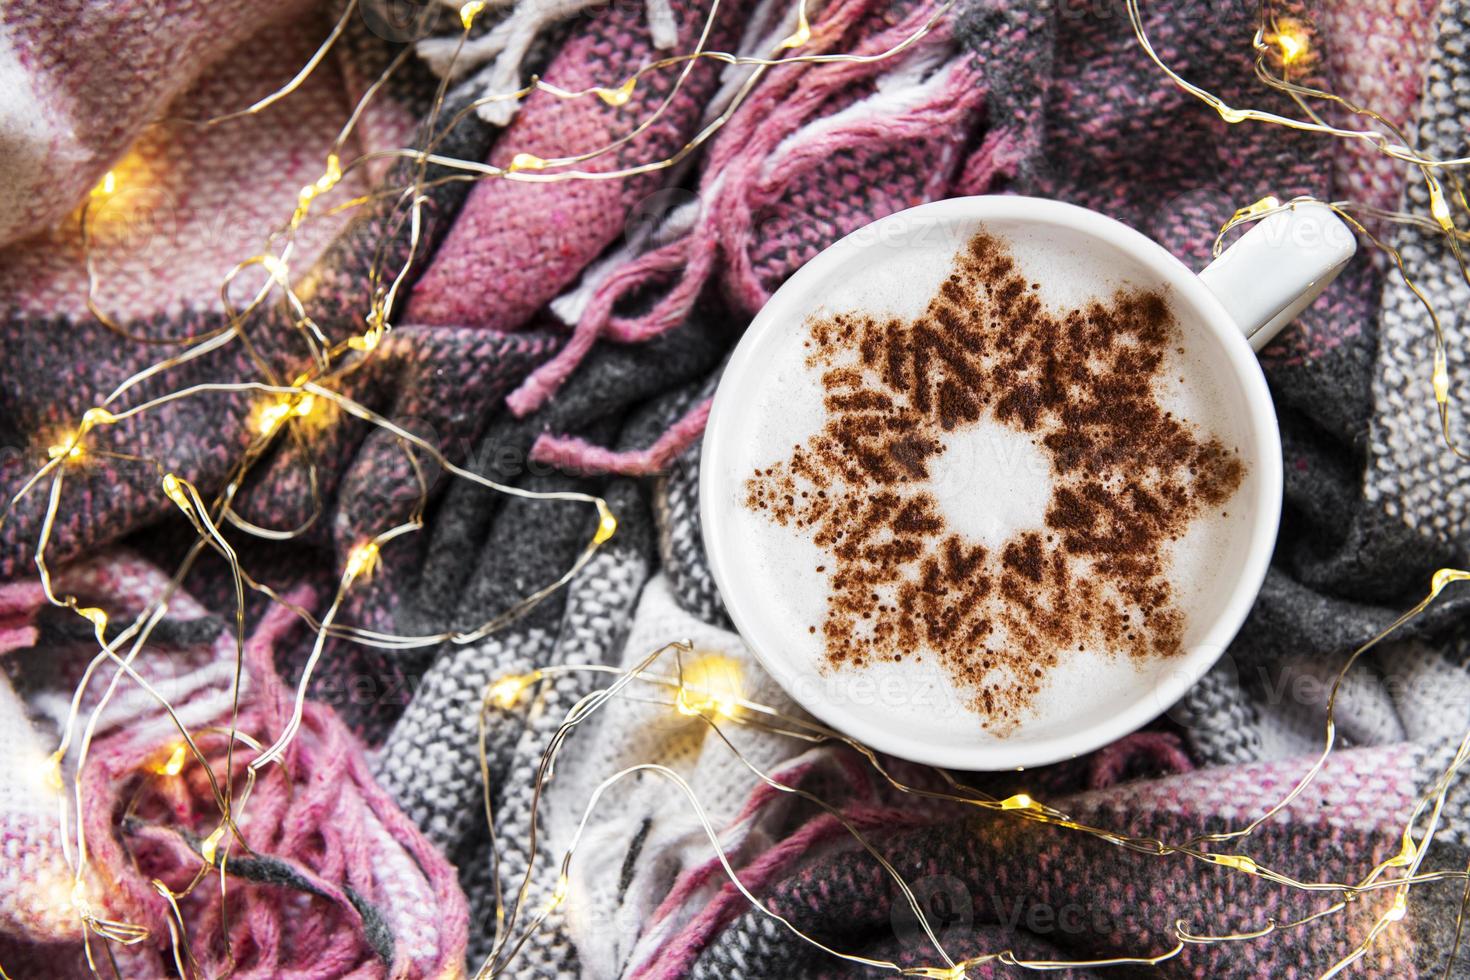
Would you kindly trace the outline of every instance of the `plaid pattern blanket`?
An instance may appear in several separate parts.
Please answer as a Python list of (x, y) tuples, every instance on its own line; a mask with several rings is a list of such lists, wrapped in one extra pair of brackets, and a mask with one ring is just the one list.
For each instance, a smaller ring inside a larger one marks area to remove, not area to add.
[[(527, 851), (533, 769), (565, 712), (600, 683), (580, 673), (549, 682), (535, 709), (486, 716), (502, 886), (493, 881), (478, 753), (480, 700), (496, 676), (545, 664), (632, 664), (675, 638), (741, 661), (752, 698), (795, 711), (730, 631), (701, 549), (697, 499), (700, 414), (745, 323), (784, 278), (832, 240), (886, 213), (946, 195), (1015, 192), (1072, 200), (1141, 228), (1198, 269), (1228, 215), (1268, 193), (1428, 207), (1415, 180), (1374, 153), (1276, 129), (1229, 125), (1159, 77), (1139, 51), (1121, 4), (964, 0), (903, 57), (854, 65), (790, 65), (763, 73), (717, 135), (678, 166), (625, 179), (557, 183), (429, 181), (415, 263), (386, 338), (343, 391), (475, 471), (519, 487), (600, 492), (620, 517), (619, 534), (561, 592), (481, 643), (409, 652), (328, 642), (296, 748), (263, 776), (230, 866), (227, 905), (208, 881), (173, 911), (151, 881), (185, 888), (219, 816), (197, 765), (177, 784), (158, 781), (177, 733), (156, 702), (124, 681), (100, 718), (82, 779), (94, 887), (74, 896), (47, 766), (95, 643), (89, 624), (46, 603), (33, 564), (46, 495), (27, 496), (0, 530), (0, 960), (11, 977), (88, 975), (78, 910), (147, 927), (147, 940), (108, 948), (123, 977), (176, 976), (169, 929), (183, 922), (200, 975), (443, 976), (477, 968), (526, 868), (536, 871), (526, 908), (544, 907), (592, 787), (621, 766), (657, 760), (686, 774), (746, 886), (811, 938), (856, 954), (932, 966), (935, 953), (883, 870), (829, 815), (758, 783), (716, 738), (637, 703), (615, 703), (580, 731), (541, 803), (543, 841)], [(437, 139), (438, 154), (504, 165), (518, 154), (573, 155), (623, 133), (674, 94), (655, 122), (597, 169), (669, 157), (727, 108), (747, 73), (699, 62), (676, 93), (668, 74), (639, 85), (624, 106), (534, 94), (517, 107), (474, 110), (477, 97), (535, 73), (564, 89), (618, 84), (642, 63), (692, 45), (709, 8), (683, 0), (546, 9), (530, 0), (485, 11), (437, 118), (430, 108), (459, 19), (399, 18), (392, 3), (75, 1), (0, 9), (0, 489), (14, 494), (62, 433), (121, 380), (163, 356), (154, 340), (202, 335), (229, 322), (220, 280), (287, 219), (361, 97), (406, 44), (418, 44), (358, 120), (340, 158), (371, 161), (348, 172), (327, 203), (369, 196), (361, 208), (316, 211), (297, 236), (291, 274), (329, 335), (360, 333), (374, 270), (407, 262), (411, 235), (391, 206), (414, 163), (388, 151)], [(992, 793), (1024, 790), (1082, 820), (1137, 835), (1176, 838), (1238, 826), (1276, 802), (1321, 751), (1328, 686), (1349, 653), (1423, 596), (1435, 568), (1466, 562), (1467, 480), (1436, 432), (1428, 326), (1409, 288), (1366, 253), (1262, 355), (1282, 422), (1287, 505), (1271, 573), (1247, 625), (1218, 667), (1160, 721), (1087, 759), (974, 782)], [(1183, 860), (1147, 857), (1057, 830), (895, 795), (850, 751), (735, 731), (743, 752), (783, 782), (821, 793), (911, 882), (953, 957), (1007, 949), (1032, 960), (1154, 955), (1172, 948), (1175, 922), (1202, 936), (1251, 932), (1325, 909), (1334, 899)], [(566, 900), (510, 968), (514, 976), (770, 978), (866, 975), (757, 912), (727, 881), (693, 810), (651, 778), (611, 792), (579, 849)], [(1398, 851), (1401, 821), (1447, 763), (1470, 721), (1463, 597), (1454, 590), (1354, 669), (1336, 707), (1339, 747), (1309, 791), (1248, 838), (1254, 860), (1306, 881), (1351, 879)], [(481, 623), (569, 567), (594, 527), (586, 509), (494, 494), (430, 468), (427, 528), (385, 544), (377, 572), (350, 592), (341, 620), (385, 632), (432, 633)], [(1313, 25), (1316, 80), (1413, 128), (1427, 152), (1465, 154), (1467, 4), (1361, 0), (1284, 11)], [(47, 557), (59, 586), (122, 619), (160, 591), (195, 537), (146, 466), (90, 458), (72, 466)], [(320, 614), (354, 543), (411, 515), (416, 478), (395, 439), (347, 419), (309, 436), (322, 515), (291, 543), (238, 540), (242, 564), (294, 603)], [(135, 664), (194, 727), (229, 726), (235, 604), (227, 565), (202, 561)], [(1235, 104), (1290, 110), (1252, 77), (1253, 3), (1160, 0), (1142, 5), (1153, 44), (1181, 74)], [(251, 396), (213, 393), (178, 401), (99, 435), (100, 445), (154, 456), (211, 494), (251, 436)], [(1227, 945), (1192, 945), (1153, 971), (1178, 976), (1313, 976), (1353, 949), (1390, 897), (1379, 892), (1337, 916)], [(252, 598), (240, 723), (266, 745), (284, 726), (312, 638), (298, 618)], [(251, 314), (248, 335), (147, 382), (138, 397), (301, 368), (304, 351), (290, 311), (272, 304)], [(1440, 976), (1448, 963), (1463, 882), (1416, 886), (1409, 912), (1354, 969), (1367, 976)], [(881, 52), (939, 9), (924, 0), (832, 0), (811, 6), (813, 51)], [(264, 527), (294, 527), (313, 513), (313, 469), (284, 440), (238, 498), (241, 516)], [(794, 27), (783, 5), (726, 1), (710, 26), (709, 49), (764, 51)], [(1428, 231), (1383, 228), (1440, 310), (1464, 310), (1469, 292)], [(1452, 788), (1427, 868), (1462, 870), (1470, 860), (1464, 789)], [(209, 126), (288, 83), (345, 10), (342, 38), (300, 87), (268, 109)], [(94, 302), (131, 340), (90, 313), (77, 207), (109, 172), (114, 189), (89, 203)], [(1453, 376), (1465, 375), (1465, 324), (1445, 319)], [(207, 745), (219, 772), (254, 756)], [(256, 267), (230, 290), (235, 305), (264, 279)]]

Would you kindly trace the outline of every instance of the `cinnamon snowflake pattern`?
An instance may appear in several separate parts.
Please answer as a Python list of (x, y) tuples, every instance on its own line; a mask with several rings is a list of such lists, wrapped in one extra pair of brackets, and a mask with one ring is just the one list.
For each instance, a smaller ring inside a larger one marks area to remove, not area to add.
[[(746, 480), (746, 505), (777, 524), (810, 537), (825, 555), (815, 570), (829, 585), (824, 619), (807, 627), (822, 639), (827, 668), (860, 668), (877, 662), (931, 657), (943, 666), (986, 728), (1003, 735), (1021, 720), (1052, 669), (1071, 652), (1085, 649), (1137, 658), (1180, 654), (1186, 621), (1170, 579), (1171, 545), (1198, 516), (1227, 504), (1247, 472), (1238, 452), (1166, 409), (1159, 398), (1171, 349), (1181, 352), (1179, 326), (1165, 297), (1154, 291), (1124, 290), (1067, 312), (1046, 309), (1001, 239), (982, 232), (957, 254), (949, 274), (919, 317), (909, 320), (850, 312), (810, 319), (807, 364), (820, 374), (826, 417), (820, 432)], [(994, 549), (950, 527), (929, 484), (949, 434), (983, 423), (1003, 425), (1028, 437), (1049, 461), (1051, 487), (1043, 527), (1019, 528)]]

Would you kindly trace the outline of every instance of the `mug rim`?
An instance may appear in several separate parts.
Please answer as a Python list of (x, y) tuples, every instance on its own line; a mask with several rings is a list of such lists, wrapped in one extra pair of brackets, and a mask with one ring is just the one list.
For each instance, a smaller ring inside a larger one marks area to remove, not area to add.
[[(1060, 201), (1016, 195), (987, 195), (935, 201), (892, 214), (861, 227), (829, 246), (791, 275), (756, 314), (731, 354), (712, 399), (701, 451), (699, 487), (702, 538), (709, 566), (727, 612), (744, 644), (792, 699), (822, 723), (881, 752), (924, 764), (971, 771), (1000, 771), (1054, 763), (1092, 751), (1135, 731), (1167, 711), (1218, 661), (1242, 625), (1263, 584), (1279, 529), (1283, 480), (1279, 425), (1261, 365), (1245, 334), (1198, 275), (1165, 248), (1136, 229), (1096, 211)], [(715, 504), (723, 463), (723, 422), (741, 409), (736, 390), (750, 387), (759, 337), (788, 320), (811, 293), (810, 285), (836, 273), (867, 246), (864, 239), (885, 233), (885, 226), (918, 220), (925, 223), (1007, 221), (1077, 230), (1139, 262), (1170, 286), (1218, 341), (1233, 375), (1244, 391), (1249, 431), (1258, 450), (1250, 461), (1256, 474), (1251, 539), (1238, 575), (1217, 615), (1171, 671), (1143, 686), (1105, 721), (1059, 735), (1032, 738), (1010, 746), (1002, 736), (992, 744), (956, 746), (911, 736), (870, 720), (856, 709), (843, 709), (793, 688), (792, 675), (806, 670), (761, 648), (739, 584), (731, 581), (723, 544), (728, 535)]]

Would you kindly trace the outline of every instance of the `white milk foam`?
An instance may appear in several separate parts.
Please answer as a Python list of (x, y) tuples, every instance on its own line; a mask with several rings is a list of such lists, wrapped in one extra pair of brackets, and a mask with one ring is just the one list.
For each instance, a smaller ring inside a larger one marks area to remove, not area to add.
[[(1040, 285), (1037, 294), (1047, 308), (1063, 310), (1108, 297), (1121, 288), (1159, 290), (1169, 301), (1182, 335), (1155, 389), (1163, 406), (1238, 451), (1247, 468), (1243, 484), (1223, 506), (1205, 511), (1170, 548), (1175, 603), (1185, 614), (1184, 655), (1139, 661), (1093, 649), (1065, 653), (1006, 741), (1053, 737), (1100, 722), (1180, 667), (1224, 602), (1246, 557), (1256, 484), (1241, 387), (1223, 363), (1218, 340), (1183, 311), (1156, 274), (1127, 256), (1095, 246), (1075, 233), (1043, 226), (989, 224), (984, 229), (1005, 241), (1024, 276)], [(826, 666), (820, 628), (828, 604), (826, 577), (812, 572), (831, 559), (802, 529), (783, 527), (745, 505), (745, 480), (758, 469), (780, 461), (822, 428), (827, 418), (818, 370), (805, 364), (808, 323), (796, 319), (776, 329), (760, 360), (768, 368), (732, 433), (740, 439), (720, 479), (733, 573), (761, 583), (757, 613), (787, 626), (782, 657), (795, 668), (780, 680), (803, 697), (860, 711), (873, 721), (917, 738), (963, 744), (988, 743), (1000, 737), (983, 730), (965, 692), (930, 655), (861, 668)], [(945, 436), (946, 453), (932, 462), (929, 484), (951, 527), (993, 549), (1019, 530), (1042, 530), (1052, 481), (1047, 453), (1027, 435), (997, 423), (987, 415), (978, 425)], [(812, 295), (808, 316), (852, 311), (909, 318), (922, 312), (976, 227), (869, 248), (832, 283)]]

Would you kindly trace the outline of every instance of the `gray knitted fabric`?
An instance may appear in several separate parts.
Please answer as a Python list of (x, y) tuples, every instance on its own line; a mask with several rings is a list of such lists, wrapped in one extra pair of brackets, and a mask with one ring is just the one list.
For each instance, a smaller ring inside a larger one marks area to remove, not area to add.
[[(1420, 302), (1401, 279), (1394, 277), (1384, 288), (1380, 333), (1380, 351), (1374, 378), (1373, 397), (1375, 410), (1370, 429), (1370, 460), (1364, 497), (1428, 539), (1464, 544), (1470, 531), (1470, 482), (1464, 478), (1464, 464), (1439, 441), (1422, 437), (1440, 426), (1429, 386), (1435, 331)], [(1466, 120), (1470, 112), (1470, 78), (1466, 74), (1467, 43), (1470, 39), (1470, 12), (1463, 4), (1449, 4), (1442, 14), (1437, 42), (1428, 67), (1416, 134), (1421, 153), (1446, 159), (1465, 155), (1470, 149)], [(1413, 279), (1434, 301), (1440, 313), (1451, 378), (1459, 383), (1455, 395), (1463, 402), (1470, 355), (1464, 345), (1470, 330), (1464, 319), (1470, 291), (1441, 236), (1418, 227), (1404, 227), (1394, 240)], [(1429, 193), (1422, 179), (1408, 182), (1405, 206), (1418, 213), (1429, 213)], [(1451, 435), (1463, 450), (1469, 432), (1462, 407), (1451, 414)]]
[[(1258, 603), (1228, 655), (1151, 729), (1181, 735), (1200, 766), (1244, 767), (1309, 756), (1321, 749), (1328, 687), (1346, 656), (1424, 594), (1434, 568), (1464, 560), (1470, 493), (1459, 462), (1435, 439), (1428, 325), (1407, 287), (1360, 260), (1302, 321), (1302, 336), (1334, 338), (1306, 356), (1267, 353), (1266, 365), (1281, 421), (1286, 467), (1286, 505), (1277, 552)], [(707, 566), (698, 521), (699, 446), (694, 446), (656, 480), (613, 486), (621, 534), (566, 592), (520, 623), (475, 647), (443, 649), (378, 757), (378, 774), (408, 813), (457, 860), (475, 917), (472, 964), (487, 948), (495, 917), (475, 746), (474, 707), (491, 679), (538, 663), (632, 663), (681, 624), (662, 603), (669, 597), (708, 646), (738, 648)], [(1470, 597), (1452, 592), (1408, 630), (1364, 659), (1338, 697), (1341, 749), (1383, 747), (1383, 776), (1351, 769), (1322, 791), (1353, 813), (1345, 830), (1302, 817), (1262, 846), (1321, 859), (1344, 874), (1382, 841), (1378, 794), (1420, 792), (1449, 758), (1470, 706), (1466, 643), (1453, 637)], [(577, 880), (591, 892), (577, 918), (559, 911), (516, 961), (514, 976), (615, 976), (658, 957), (658, 947), (721, 891), (718, 875), (694, 891), (685, 910), (652, 922), (650, 912), (677, 879), (709, 858), (707, 846), (679, 796), (638, 786), (616, 802)], [(493, 423), (481, 447), (484, 460), (506, 445), (526, 448), (539, 431), (580, 432), (623, 446), (644, 446), (673, 418), (712, 390), (732, 336), (715, 321), (700, 318), (647, 346), (600, 345), (543, 414)], [(442, 505), (417, 607), (425, 622), (473, 623), (564, 568), (587, 533), (585, 520), (456, 486)], [(1234, 921), (1250, 921), (1252, 896), (1226, 885), (1163, 877), (1082, 844), (1080, 865), (1039, 843), (979, 833), (963, 819), (910, 832), (898, 806), (890, 845), (923, 878), (953, 862), (969, 902), (995, 880), (1020, 893), (1070, 895), (1079, 875), (1100, 893), (1130, 882), (1193, 908), (1221, 902)], [(991, 112), (1021, 133), (1012, 188), (1113, 210), (1110, 186), (1093, 185), (1085, 160), (1066, 162), (1073, 146), (1047, 129), (1053, 72), (1087, 81), (1086, 40), (1094, 34), (1118, 51), (1132, 44), (1125, 19), (1061, 23), (1048, 6), (1016, 5), (1003, 14), (1007, 29), (1044, 55), (1024, 63), (992, 58)], [(836, 848), (768, 889), (783, 913), (839, 944), (909, 963), (926, 962), (927, 951), (895, 937), (886, 890), (863, 856)], [(488, 744), (503, 854), (502, 883), (512, 894), (528, 864), (537, 861), (528, 913), (543, 907), (556, 876), (549, 851), (526, 854), (532, 772), (551, 732), (594, 679), (557, 679), (534, 713), (491, 713)], [(764, 916), (749, 910), (732, 916), (687, 965), (690, 976), (720, 979), (854, 975)], [(1418, 131), (1428, 152), (1466, 153), (1470, 91), (1463, 68), (1470, 6), (1451, 0), (1442, 15)], [(1014, 948), (1027, 955), (1063, 958), (1153, 942), (1158, 936), (1131, 926), (1082, 935), (1018, 934), (976, 914), (954, 951)], [(1462, 377), (1467, 291), (1430, 234), (1410, 227), (1395, 234), (1411, 272), (1444, 314), (1452, 373)], [(1248, 198), (1232, 183), (1228, 202), (1186, 217), (1121, 213), (1199, 265), (1208, 225)], [(1322, 954), (1309, 943), (1222, 960), (1202, 952), (1183, 973), (1244, 976), (1313, 969)], [(1295, 142), (1261, 162), (1261, 191), (1294, 188), (1323, 159)], [(678, 736), (659, 742), (666, 757), (703, 767), (711, 788), (734, 779), (740, 769)], [(608, 762), (645, 743), (647, 730), (615, 715), (587, 734)], [(595, 775), (573, 765), (548, 819), (560, 841)], [(736, 842), (748, 859), (796, 824), (785, 815), (751, 819)], [(1462, 803), (1445, 815), (1444, 862), (1464, 864), (1467, 828)], [(1162, 781), (1146, 817), (1163, 834), (1185, 819)], [(1001, 15), (979, 12), (966, 23), (965, 42), (986, 53)], [(1105, 823), (1135, 819), (1135, 811), (1103, 797), (1077, 804)], [(1199, 162), (1189, 157), (1159, 165), (1178, 182), (1176, 199), (1196, 200), (1184, 177)], [(1445, 920), (1411, 925), (1424, 950), (1441, 949)], [(1215, 49), (1202, 41), (1179, 56), (1207, 75)], [(1087, 144), (1104, 155), (1134, 137), (1122, 132)], [(1220, 11), (1217, 26), (1245, 29), (1246, 12)], [(1425, 909), (1452, 910), (1449, 892), (1433, 891)], [(1431, 952), (1388, 961), (1433, 969)], [(1410, 204), (1426, 209), (1422, 186), (1409, 181)], [(783, 747), (767, 761), (780, 766), (795, 756)], [(1190, 815), (1223, 821), (1199, 802)], [(1076, 784), (1076, 767), (1054, 777)], [(1043, 788), (1052, 776), (1028, 773)]]
[[(442, 648), (376, 759), (376, 774), (400, 805), (458, 864), (472, 914), (470, 961), (477, 966), (493, 942), (496, 913), (478, 755), (478, 707), (487, 686), (500, 676), (550, 664), (605, 663), (617, 660), (653, 556), (653, 528), (640, 490), (626, 480), (602, 490), (619, 519), (619, 532), (566, 589), (519, 621), (474, 646)], [(556, 578), (572, 561), (590, 534), (595, 519), (588, 512), (541, 501), (511, 500), (471, 487), (451, 492), (441, 508), (415, 610), (427, 630), (475, 624), (510, 606), (520, 596)], [(607, 438), (636, 401), (710, 369), (721, 353), (717, 327), (690, 325), (649, 345), (602, 352), (546, 411), (526, 420), (507, 419), (491, 425), (477, 452), (482, 461), (522, 460), (541, 431), (594, 431)], [(501, 888), (513, 900), (531, 856), (526, 853), (534, 772), (549, 739), (569, 708), (599, 683), (593, 675), (567, 675), (548, 682), (533, 714), (493, 710), (487, 717), (487, 752), (494, 781), (491, 791), (501, 842)], [(553, 921), (517, 957), (516, 975), (554, 977), (576, 972), (576, 952)], [(674, 392), (629, 415), (623, 439), (629, 447), (643, 444), (686, 408), (693, 392)], [(515, 461), (497, 473), (498, 478), (541, 489), (568, 486), (561, 475), (525, 476)], [(549, 901), (556, 869), (538, 866), (526, 913), (532, 916)]]
[[(697, 444), (681, 454), (666, 475), (656, 482), (654, 490), (654, 513), (658, 529), (659, 561), (681, 605), (704, 621), (729, 627), (729, 621), (706, 559), (698, 511), (699, 464), (701, 447)], [(713, 384), (707, 383), (700, 390), (712, 393)]]

